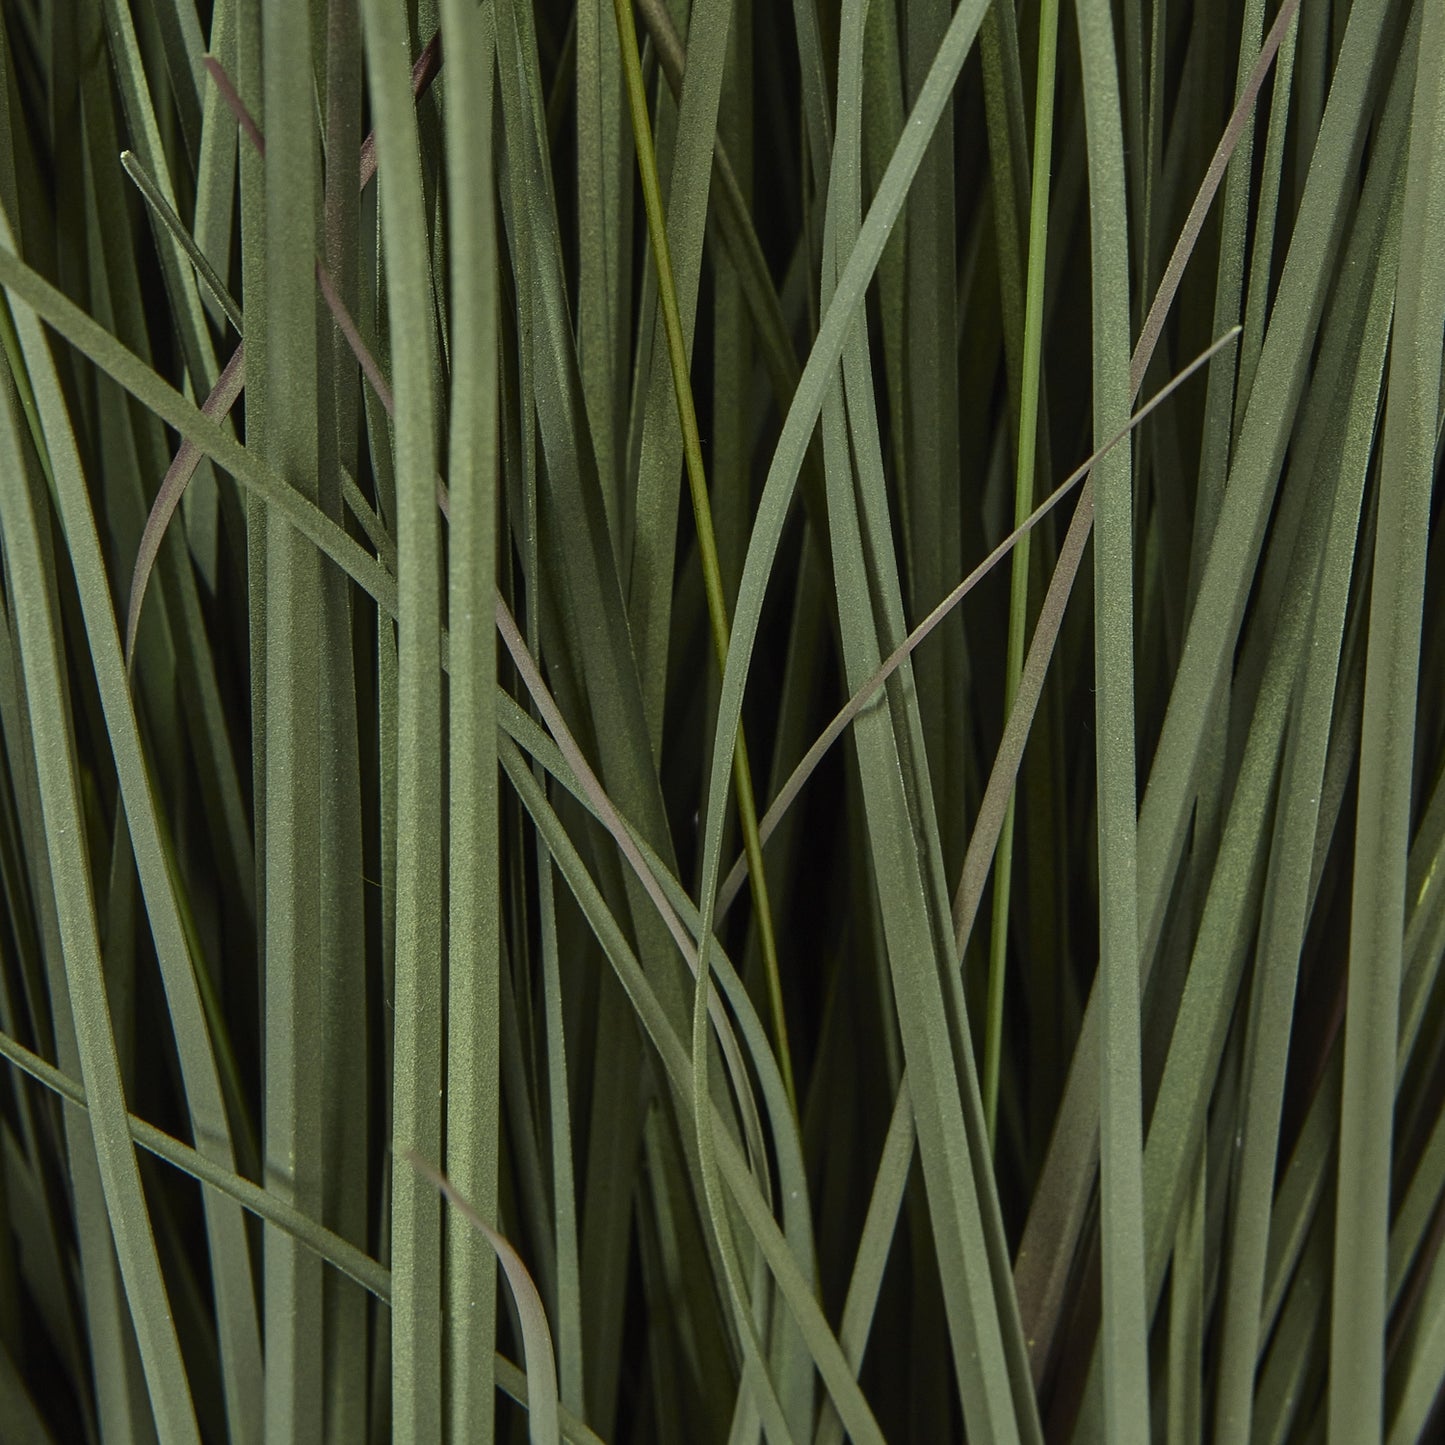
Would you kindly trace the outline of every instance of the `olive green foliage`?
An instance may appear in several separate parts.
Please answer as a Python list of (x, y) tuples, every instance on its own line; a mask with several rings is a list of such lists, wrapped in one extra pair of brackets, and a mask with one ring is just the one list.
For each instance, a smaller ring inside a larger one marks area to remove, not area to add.
[(1439, 524), (1445, 305), (1445, 4), (1399, 0), (5, 0), (0, 35), (0, 1440), (130, 1445), (619, 1441), (725, 1444), (1381, 1441), (1435, 1438), (1445, 1358), (1445, 527)]

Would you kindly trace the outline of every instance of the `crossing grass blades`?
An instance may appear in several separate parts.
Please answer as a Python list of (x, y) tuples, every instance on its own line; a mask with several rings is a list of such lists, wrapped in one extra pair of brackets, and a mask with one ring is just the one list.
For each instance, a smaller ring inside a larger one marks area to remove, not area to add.
[(1445, 1352), (1445, 532), (1440, 515), (1445, 291), (1445, 5), (1416, 0), (9, 0), (0, 12), (0, 1430), (6, 1442), (712, 1442), (1316, 1442), (1436, 1439)]

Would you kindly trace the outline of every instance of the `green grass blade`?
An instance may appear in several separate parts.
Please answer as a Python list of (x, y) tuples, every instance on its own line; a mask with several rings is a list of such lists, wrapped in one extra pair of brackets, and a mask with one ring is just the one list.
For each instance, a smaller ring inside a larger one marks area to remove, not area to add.
[[(1305, 1439), (1428, 1433), (1440, 1367), (1436, 1225), (1445, 1193), (1445, 671), (1433, 486), (1445, 416), (1445, 284), (1425, 236), (1441, 203), (1439, 33), (1408, 0), (1238, 0), (1227, 6), (1076, 0), (1062, 57), (1057, 4), (869, 0), (264, 0), (13, 0), (0, 27), (0, 284), (9, 480), (0, 599), (0, 1052), (14, 1060), (0, 1134), (0, 1395), (53, 1440), (156, 1445), (151, 1381), (169, 1349), (206, 1440), (696, 1439), (701, 1445), (896, 1439)], [(76, 918), (106, 1014), (120, 1111), (84, 1088), (96, 1041), (75, 1031)], [(505, 1288), (492, 1245), (410, 1164), (427, 1159), (531, 1272)], [(116, 1179), (144, 1206), (117, 1249)], [(131, 1309), (138, 1279), (169, 1310), (169, 1326)], [(68, 855), (46, 832), (69, 797)], [(1092, 537), (1095, 586), (1070, 606)], [(1060, 486), (1051, 460), (1095, 450)], [(34, 519), (22, 590), (20, 502)]]
[(591, 432), (595, 440), (610, 527), (619, 541), (623, 541), (624, 482), (618, 432), (623, 415), (621, 374), (627, 353), (625, 307), (630, 279), (623, 252), (631, 233), (623, 222), (624, 211), (630, 209), (631, 191), (624, 118), (621, 60), (614, 26), (601, 0), (584, 0), (575, 8), (576, 64), (577, 221), (579, 264), (577, 332), (580, 364)]
[(708, 835), (704, 870), (703, 913), (708, 929), (711, 925), (720, 859), (721, 816), (740, 711), (742, 687), (758, 629), (758, 609), (807, 444), (852, 321), (919, 164), (928, 133), (937, 125), (953, 83), (969, 50), (980, 16), (973, 7), (957, 11), (922, 90), (914, 113), (842, 272), (780, 437), (755, 523), (739, 594), (738, 610), (720, 699), (709, 794)]
[[(1094, 1160), (1092, 1115), (1098, 1106), (1090, 1076), (1098, 1069), (1101, 1052), (1096, 1001), (1090, 998), (1037, 1197), (1048, 1206), (1034, 1212), (1019, 1251), (1019, 1287), (1030, 1337), (1044, 1343), (1035, 1358), (1036, 1369), (1047, 1363), (1090, 1190)], [(1214, 598), (1207, 609), (1198, 604), (1191, 627), (1199, 636), (1186, 644), (1147, 790), (1140, 810), (1139, 885), (1142, 961), (1149, 967), (1166, 900), (1162, 881), (1175, 864), (1164, 856), (1165, 836), (1177, 840), (1178, 820), (1191, 795), (1189, 781), (1174, 760), (1175, 733), (1183, 735), (1183, 751), (1196, 761), (1211, 691), (1198, 676), (1194, 653), (1203, 651), (1206, 637), (1214, 647), (1223, 617)], [(1288, 4), (1280, 12), (1230, 118), (1166, 269), (1135, 348), (1133, 378), (1137, 384), (1152, 356), (1207, 215), (1292, 14)], [(1300, 333), (1313, 335), (1323, 297), (1314, 287), (1324, 253), (1334, 254), (1336, 240), (1327, 227), (1347, 170), (1335, 155), (1324, 156), (1305, 197), (1320, 213), (1300, 222), (1294, 248), (1299, 264), (1285, 267), (1295, 294), (1274, 321), (1278, 356), (1287, 359)], [(1358, 13), (1346, 83), (1337, 95), (1332, 124), (1342, 141), (1355, 134), (1368, 93), (1371, 71), (1368, 61), (1383, 15)], [(1256, 426), (1263, 435), (1281, 427), (1278, 411), (1256, 400)], [(1298, 386), (1299, 378), (1271, 365), (1262, 369), (1271, 387)], [(1241, 525), (1247, 491), (1238, 489), (1229, 510), (1234, 527)], [(1249, 477), (1265, 462), (1252, 442)], [(1210, 562), (1222, 591), (1223, 556)]]
[(1281, 776), (1279, 811), (1261, 922), (1250, 1023), (1241, 1152), (1234, 1202), (1236, 1222), (1227, 1253), (1217, 1429), (1249, 1432), (1251, 1412), (1276, 1153), (1298, 962), (1303, 949), (1314, 844), (1334, 699), (1337, 665), (1347, 604), (1355, 538), (1384, 365), (1391, 304), (1388, 279), (1399, 245), (1397, 219), (1382, 245), (1355, 377), (1343, 413), (1350, 420), (1341, 444), (1328, 450), (1340, 456), (1340, 477), (1314, 597), (1308, 667), (1303, 669)]
[(239, 334), (242, 330), (240, 309), (206, 255), (187, 231), (159, 187), (133, 152), (123, 151), (120, 158), (123, 166), (167, 232), (181, 247), (200, 280)]
[[(633, 513), (637, 521), (630, 562), (629, 608), (651, 733), (660, 745), (678, 522), (677, 466), (685, 458), (696, 511), (701, 458), (682, 411), (693, 404), (687, 378), (691, 361), (719, 104), (733, 7), (732, 0), (710, 0), (697, 6), (688, 29), (688, 48), (669, 178), (665, 225), (656, 165), (647, 163), (653, 148), (650, 131), (644, 136), (646, 108), (631, 5), (614, 6), (623, 73), (659, 288), (659, 304), (649, 344), (644, 340), (646, 394)], [(702, 547), (705, 572), (709, 565), (708, 545)], [(705, 524), (698, 520), (700, 542)]]
[[(1043, 300), (1052, 146), (1058, 15), (1057, 0), (1045, 0), (1040, 15), (1028, 238), (1024, 328), (1018, 430), (1014, 524), (1017, 529), (1027, 520), (1034, 499), (1043, 320)], [(1011, 796), (996, 855), (993, 926), (991, 936), (983, 1076), (983, 1098), (991, 1145), (996, 1143), (997, 1107), (1013, 850), (1014, 800)], [(1012, 557), (1008, 641), (1004, 694), (1005, 718), (1013, 706), (1024, 655), (1030, 548), (1026, 534)]]
[[(719, 1170), (748, 1227), (761, 1247), (849, 1431), (855, 1439), (877, 1441), (881, 1436), (848, 1366), (784, 1237), (773, 1221), (766, 1202), (753, 1183), (749, 1167), (726, 1129), (714, 1126)], [(670, 1083), (689, 1112), (692, 1107), (692, 1068), (679, 1036), (668, 1021), (660, 1003), (575, 850), (524, 764), (509, 765), (507, 749), (501, 753), (509, 778), (539, 828), (544, 832), (559, 868), (584, 910), (661, 1058)]]
[(104, 371), (246, 486), (261, 495), (267, 503), (394, 615), (395, 588), (382, 568), (325, 515), (281, 479), (276, 470), (238, 442), (10, 252), (0, 250), (0, 282)]
[[(195, 1138), (224, 1165), (233, 1164), (233, 1149), (212, 1029), (216, 1014), (206, 1009), (198, 984), (205, 975), (185, 931), (165, 835), (127, 686), (114, 613), (106, 590), (105, 569), (77, 449), (47, 344), (38, 321), (21, 315), (16, 321), (38, 395), (38, 413), (52, 466), (60, 514), (68, 535), (85, 622), (145, 898), (170, 1006)], [(226, 1394), (232, 1429), (240, 1439), (259, 1434), (256, 1406), (261, 1373), (261, 1349), (251, 1283), (249, 1250), (237, 1215), (217, 1210), (208, 1217), (226, 1371)]]
[[(720, 671), (726, 666), (730, 627), (688, 367), (689, 335), (680, 310), (669, 229), (663, 225), (660, 191), (643, 96), (640, 61), (630, 19), (619, 0), (616, 13), (652, 248), (655, 260), (673, 395), (686, 460), (715, 657)], [(783, 1006), (779, 967), (746, 743), (740, 731), (734, 761), (735, 787), (750, 868), (755, 916), (767, 980), (775, 1040), (787, 1090), (796, 1112), (796, 1096)], [(648, 491), (654, 463), (657, 478), (669, 478), (677, 460), (670, 441), (659, 458), (653, 455), (648, 442), (658, 435), (647, 424), (655, 415), (651, 394), (643, 434), (638, 504), (639, 546), (645, 555), (648, 531), (661, 516), (668, 558), (661, 571), (634, 556), (633, 581), (647, 590), (651, 576), (660, 575), (662, 623), (670, 613), (671, 557), (676, 529), (675, 488), (669, 487), (670, 505)], [(699, 27), (703, 57), (691, 73), (718, 77), (707, 92), (713, 116), (689, 117), (686, 92), (681, 120), (708, 136), (714, 131), (729, 6), (719, 6), (716, 37)], [(693, 251), (684, 257), (684, 282), (695, 297), (702, 228), (700, 215), (693, 221), (694, 236), (686, 234), (692, 205), (678, 223)], [(651, 678), (647, 638), (654, 612), (645, 608), (641, 643), (644, 689), (648, 691)], [(686, 177), (686, 150), (674, 156), (673, 183)], [(698, 158), (695, 169), (705, 178), (710, 169), (707, 156)], [(705, 46), (711, 39), (717, 54)]]
[(456, 1189), (452, 1182), (408, 1149), (407, 1160), (419, 1175), (435, 1186), (472, 1229), (485, 1239), (506, 1275), (521, 1322), (527, 1375), (529, 1432), (533, 1445), (551, 1445), (560, 1439), (555, 1358), (545, 1313), (536, 1286), (516, 1250), (482, 1218), (474, 1206)]
[[(112, 58), (133, 148), (172, 213), (176, 210), (174, 187), (140, 47), (133, 13), (117, 0), (104, 0)], [(199, 392), (213, 385), (218, 369), (191, 263), (182, 243), (163, 224), (158, 227), (158, 248), (164, 277), (192, 386)], [(189, 91), (194, 101), (196, 79), (188, 66)]]
[(1170, 1445), (1199, 1445), (1203, 1438), (1204, 1333), (1206, 1313), (1205, 1251), (1207, 1150), (1200, 1149), (1194, 1185), (1181, 1216), (1174, 1245), (1169, 1308), (1169, 1361), (1167, 1411), (1167, 1438)]
[[(449, 781), (448, 1042), (446, 1062), (448, 1175), (483, 1221), (495, 1221), (500, 1136), (497, 1003), (499, 983), (499, 828), (495, 745), (496, 647), (489, 604), (495, 591), (498, 457), (493, 142), (493, 37), (489, 20), (474, 5), (446, 3), (442, 16), (451, 66), (445, 104), (451, 214), (452, 391), (450, 448), (449, 665)], [(453, 1439), (486, 1439), (492, 1434), (494, 1405), (484, 1366), (495, 1350), (496, 1266), (474, 1229), (447, 1231), (448, 1415)], [(534, 1409), (534, 1439), (545, 1428)]]
[[(162, 1442), (198, 1440), (199, 1436), (125, 1118), (125, 1108), (106, 1003), (91, 886), (83, 853), (74, 842), (83, 838), (73, 741), (68, 726), (45, 726), (31, 713), (41, 806), (53, 876), (61, 944), (83, 1080), (95, 1105), (91, 1117), (94, 1144), (110, 1222)], [(0, 403), (0, 428), (7, 457), (3, 466), (6, 552), (13, 585), (12, 600), (30, 706), (57, 720), (69, 718), (52, 598), (43, 576), (37, 518), (20, 447), (13, 393), (7, 385)]]
[[(313, 1037), (323, 1017), (319, 970), (310, 962), (322, 955), (325, 871), (321, 776), (324, 685), (302, 627), (322, 611), (322, 578), (314, 551), (275, 518), (266, 539), (264, 858), (264, 1140), (266, 1183), (309, 1214), (320, 1215), (322, 1196), (321, 1056)], [(262, 40), (267, 55), (261, 104), (273, 133), (265, 175), (265, 329), (251, 367), (264, 377), (265, 428), (256, 445), (297, 493), (319, 503), (319, 442), (314, 422), (320, 393), (312, 263), (319, 241), (320, 154), (312, 93), (311, 25), (304, 7), (274, 5), (262, 9)], [(316, 1260), (274, 1229), (265, 1240), (266, 1434), (283, 1442), (314, 1439), (322, 1428), (322, 1274)]]
[[(235, 218), (237, 167), (237, 145), (234, 124), (223, 96), (215, 86), (202, 83), (200, 148), (197, 163), (195, 208), (192, 231), (198, 248), (219, 274), (229, 273)], [(237, 35), (236, 0), (221, 0), (212, 9), (209, 48), (223, 69), (235, 71)], [(208, 72), (200, 56), (200, 81), (204, 82)]]
[[(160, 486), (150, 512), (133, 568), (126, 622), (126, 659), (133, 657), (146, 592), (169, 522), (174, 515), (202, 457), (201, 450), (188, 440), (182, 443)], [(238, 347), (226, 364), (201, 409), (203, 415), (213, 421), (223, 420), (240, 395), (245, 379), (243, 348)]]
[(403, 1146), (433, 1158), (441, 1154), (443, 1061), (440, 1012), (442, 924), (441, 793), (442, 775), (439, 524), (435, 502), (436, 442), (433, 419), (431, 305), (424, 259), (428, 255), (415, 114), (410, 92), (404, 16), (389, 0), (367, 0), (363, 7), (369, 87), (376, 127), (380, 203), (396, 409), (395, 451), (398, 558), (398, 723), (397, 830), (408, 842), (397, 854), (393, 1127), (397, 1147), (391, 1169), (393, 1428), (398, 1442), (439, 1439), (442, 1427), (440, 1322), (442, 1247), (439, 1200), (399, 1155)]
[[(363, 750), (362, 733), (369, 710), (356, 659), (357, 631), (345, 580), (324, 568), (318, 623), (322, 652), (322, 752), (329, 759), (321, 811), (321, 924), (324, 941), (320, 972), (323, 1072), (333, 1083), (329, 1107), (323, 1107), (321, 1221), (363, 1249), (371, 1245), (369, 1209), (374, 1127), (373, 1056), (366, 1029), (373, 1006), (359, 962), (367, 957), (366, 898), (369, 759)], [(359, 230), (360, 200), (348, 159), (360, 146), (364, 86), (362, 42), (354, 0), (326, 0), (324, 53), (316, 36), (317, 70), (325, 75), (320, 121), (325, 155), (337, 159), (325, 168), (320, 204), (318, 257), (313, 273), (324, 294), (343, 291), (352, 309), (359, 309), (360, 257), (351, 242)], [(363, 1291), (328, 1271), (322, 1279), (324, 1428), (333, 1445), (356, 1438), (365, 1432), (369, 1304)], [(357, 362), (343, 327), (318, 328), (318, 403), (322, 412), (318, 499), (327, 516), (344, 523), (346, 483), (360, 458), (361, 402)], [(366, 1107), (343, 1107), (340, 1099), (364, 1097)], [(346, 308), (339, 294), (332, 316)]]
[(1445, 1262), (1437, 1253), (1413, 1326), (1406, 1371), (1398, 1402), (1393, 1410), (1387, 1437), (1391, 1445), (1404, 1445), (1427, 1437), (1429, 1424), (1445, 1374), (1445, 1302), (1441, 1299), (1445, 1284)]
[[(909, 597), (916, 612), (951, 586), (964, 552), (965, 531), (959, 412), (960, 368), (955, 328), (957, 235), (953, 109), (947, 104), (930, 134), (907, 205), (905, 240), (906, 389), (904, 394), (909, 573)], [(950, 869), (959, 853), (964, 809), (963, 758), (945, 719), (962, 709), (966, 645), (961, 618), (945, 623), (940, 645), (916, 663), (924, 742), (937, 803), (945, 864)], [(912, 128), (928, 84), (958, 17), (944, 0), (910, 0), (902, 10), (904, 96), (913, 109)], [(905, 146), (898, 146), (890, 171)]]
[[(1191, 550), (1189, 587), (1192, 601), (1213, 532), (1229, 461), (1228, 450), (1229, 420), (1234, 410), (1235, 385), (1238, 356), (1221, 359), (1211, 371), (1205, 413), (1207, 423), (1202, 433)], [(1215, 331), (1240, 320), (1243, 301), (1249, 198), (1253, 177), (1253, 126), (1244, 128), (1236, 153), (1240, 163), (1231, 167), (1225, 182), (1225, 194), (1221, 208), (1221, 237), (1214, 295), (1213, 323)], [(1236, 90), (1242, 92), (1248, 84), (1246, 69), (1264, 26), (1264, 0), (1251, 0), (1245, 11), (1241, 32)]]
[[(1432, 248), (1407, 245), (1401, 251), (1381, 462), (1380, 507), (1372, 584), (1361, 751), (1360, 805), (1356, 829), (1340, 1142), (1340, 1164), (1331, 1332), (1330, 1434), (1365, 1441), (1380, 1438), (1383, 1422), (1384, 1289), (1389, 1217), (1389, 1161), (1410, 811), (1411, 775), (1428, 523), (1441, 375), (1441, 337), (1445, 322), (1445, 264)], [(1421, 26), (1403, 203), (1402, 233), (1413, 238), (1445, 208), (1445, 16), (1427, 7)]]
[(1252, 243), (1248, 294), (1245, 313), (1246, 340), (1240, 359), (1236, 416), (1242, 420), (1267, 324), (1267, 314), (1286, 131), (1298, 27), (1298, 12), (1280, 47), (1276, 67), (1261, 182), (1260, 210)]
[(1373, 63), (1387, 7), (1369, 3), (1353, 10), (1325, 120), (1328, 136), (1317, 151), (1300, 209), (1223, 504), (1139, 818), (1141, 944), (1147, 961), (1160, 931), (1167, 895), (1166, 882), (1177, 865), (1190, 790), (1211, 700), (1242, 610), (1248, 577), (1258, 553), (1266, 504), (1272, 496), (1287, 433), (1302, 392), (1305, 371), (1301, 339), (1316, 334), (1323, 307), (1322, 265), (1337, 253), (1341, 238), (1341, 197), (1363, 136), (1375, 71)]
[[(871, 712), (855, 734), (874, 869), (925, 1174), (929, 1210), (965, 1419), (999, 1438), (1033, 1438), (1038, 1428), (1017, 1324), (987, 1146), (971, 1042), (949, 946), (946, 885), (918, 700), (907, 672), (898, 677), (889, 708)], [(877, 670), (881, 646), (903, 631), (902, 597), (882, 486), (882, 460), (864, 332), (856, 328), (843, 354), (847, 416), (857, 476), (857, 501), (843, 444), (841, 395), (824, 407), (824, 434), (836, 583), (845, 578), (869, 579), (879, 604), (877, 619), (857, 586), (839, 586), (839, 611), (850, 683)], [(840, 53), (838, 126), (824, 243), (833, 245), (833, 272), (825, 271), (825, 304), (841, 258), (857, 235), (861, 205), (861, 135), (863, 12), (849, 8)]]
[[(1148, 1439), (1149, 1396), (1143, 1249), (1143, 1150), (1137, 861), (1133, 654), (1133, 520), (1130, 457), (1121, 449), (1095, 469), (1095, 648), (1099, 855), (1100, 965), (1104, 1044), (1100, 1088), (1105, 1430), (1116, 1441)], [(1128, 245), (1124, 201), (1123, 145), (1118, 97), (1112, 81), (1115, 63), (1112, 21), (1106, 7), (1080, 3), (1078, 14), (1089, 138), (1094, 354), (1094, 433), (1106, 435), (1127, 416), (1130, 398)]]

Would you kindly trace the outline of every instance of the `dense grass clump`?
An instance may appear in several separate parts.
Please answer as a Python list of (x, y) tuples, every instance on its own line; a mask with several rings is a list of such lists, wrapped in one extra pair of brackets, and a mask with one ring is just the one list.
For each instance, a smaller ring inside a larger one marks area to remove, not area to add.
[(116, 1444), (537, 1441), (807, 1445), (1415, 1441), (1432, 1437), (1445, 1364), (1445, 554), (1440, 477), (1445, 325), (1445, 5), (1438, 0), (89, 0), (85, 0), (5, 0), (0, 35), (0, 1441)]

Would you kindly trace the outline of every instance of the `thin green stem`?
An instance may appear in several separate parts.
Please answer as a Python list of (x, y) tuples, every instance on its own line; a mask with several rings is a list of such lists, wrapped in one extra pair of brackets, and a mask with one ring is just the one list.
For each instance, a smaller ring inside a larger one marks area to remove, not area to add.
[[(621, 51), (649, 234), (654, 257), (695, 522), (714, 649), (720, 673), (726, 667), (730, 626), (714, 531), (684, 337), (670, 257), (662, 198), (636, 35), (628, 0), (614, 0)], [(734, 751), (733, 773), (779, 1063), (790, 1104), (796, 1116), (797, 1102), (783, 1003), (776, 940), (768, 897), (754, 792), (744, 734), (740, 727)]]
[(199, 278), (211, 293), (239, 335), (243, 332), (241, 311), (222, 280), (177, 215), (162, 191), (135, 153), (127, 149), (121, 153), (121, 164), (160, 222), (181, 247)]
[[(1015, 498), (1015, 527), (1022, 527), (1029, 517), (1033, 503), (1039, 403), (1058, 20), (1058, 0), (1043, 0), (1040, 21), (1025, 310), (1025, 328)], [(996, 1144), (996, 1130), (1016, 794), (1011, 790), (995, 861), (995, 889), (990, 948), (983, 1078), (983, 1100), (991, 1147)], [(1022, 534), (1012, 559), (1009, 624), (1005, 676), (1005, 721), (1012, 710), (1023, 666), (1027, 617), (1030, 534)]]

